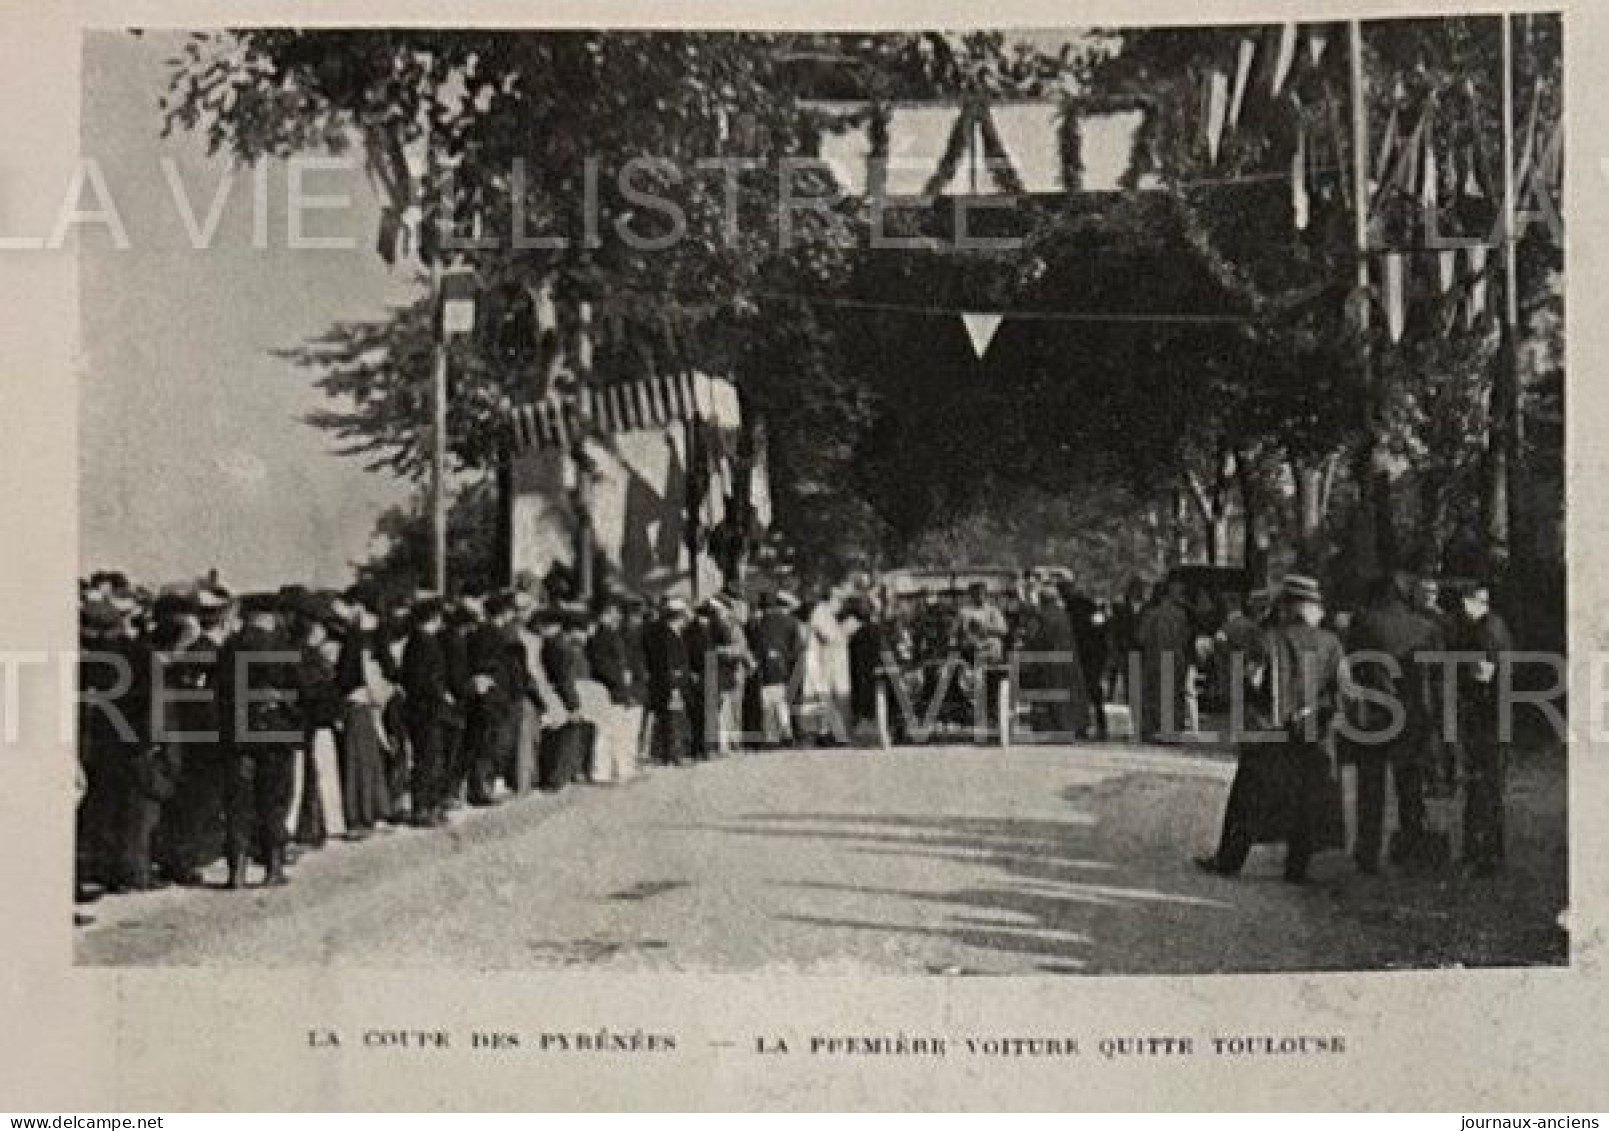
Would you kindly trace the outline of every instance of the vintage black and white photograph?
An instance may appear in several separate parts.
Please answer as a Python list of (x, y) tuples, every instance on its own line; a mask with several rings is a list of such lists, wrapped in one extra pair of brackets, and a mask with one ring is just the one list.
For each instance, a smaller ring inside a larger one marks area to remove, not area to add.
[(1348, 21), (1312, 7), (1312, 20), (1214, 25), (798, 31), (342, 27), (98, 28), (82, 35), (81, 162), (59, 225), (76, 234), (80, 296), (78, 767), (71, 934), (78, 965), (1045, 977), (1568, 966), (1563, 17), (1534, 11)]

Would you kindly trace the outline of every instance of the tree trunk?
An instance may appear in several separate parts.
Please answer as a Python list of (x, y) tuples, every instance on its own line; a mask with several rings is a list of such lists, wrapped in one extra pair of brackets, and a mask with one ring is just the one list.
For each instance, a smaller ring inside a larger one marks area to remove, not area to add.
[(1323, 466), (1305, 467), (1292, 462), (1292, 471), (1296, 486), (1296, 559), (1298, 568), (1311, 571), (1317, 569), (1322, 555), (1320, 543), (1324, 517), (1324, 492), (1325, 470)]
[(512, 452), (505, 448), (500, 454), (495, 480), (497, 523), (494, 572), (502, 586), (511, 587), (514, 581), (513, 546), (514, 471)]

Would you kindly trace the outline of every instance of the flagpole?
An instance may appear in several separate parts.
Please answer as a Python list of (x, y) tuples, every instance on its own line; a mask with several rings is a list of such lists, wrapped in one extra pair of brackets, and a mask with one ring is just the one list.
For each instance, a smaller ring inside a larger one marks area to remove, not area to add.
[(1354, 198), (1356, 203), (1354, 219), (1356, 262), (1356, 284), (1359, 300), (1356, 313), (1360, 330), (1364, 336), (1363, 356), (1366, 372), (1369, 359), (1367, 336), (1370, 320), (1368, 297), (1370, 283), (1368, 265), (1369, 241), (1368, 226), (1370, 199), (1367, 162), (1368, 139), (1367, 112), (1364, 91), (1363, 43), (1360, 19), (1349, 20)]
[(1504, 537), (1493, 545), (1493, 567), (1499, 578), (1506, 576), (1512, 557), (1519, 510), (1522, 503), (1515, 481), (1520, 472), (1522, 414), (1521, 410), (1522, 384), (1519, 369), (1519, 338), (1520, 334), (1516, 170), (1515, 157), (1514, 53), (1512, 16), (1505, 12), (1502, 16), (1503, 161), (1504, 165), (1503, 221), (1505, 284), (1503, 346), (1500, 351), (1502, 404), (1501, 417), (1502, 427), (1497, 437), (1501, 451), (1499, 493), (1493, 504), (1501, 508)]
[(430, 493), (432, 534), (431, 551), (433, 587), (438, 594), (446, 595), (448, 579), (447, 562), (447, 515), (445, 473), (447, 454), (448, 354), (445, 335), (441, 273), (439, 254), (431, 256), (430, 277), (433, 317), (432, 389), (431, 393), (432, 425), (429, 489)]
[(1348, 22), (1354, 194), (1355, 290), (1354, 314), (1359, 335), (1359, 357), (1362, 389), (1367, 408), (1365, 425), (1369, 432), (1359, 452), (1358, 482), (1363, 515), (1369, 523), (1370, 540), (1373, 544), (1376, 570), (1382, 571), (1393, 566), (1394, 547), (1391, 527), (1389, 488), (1376, 464), (1379, 442), (1379, 397), (1372, 366), (1369, 220), (1371, 203), (1368, 161), (1368, 129), (1363, 32), (1360, 18)]

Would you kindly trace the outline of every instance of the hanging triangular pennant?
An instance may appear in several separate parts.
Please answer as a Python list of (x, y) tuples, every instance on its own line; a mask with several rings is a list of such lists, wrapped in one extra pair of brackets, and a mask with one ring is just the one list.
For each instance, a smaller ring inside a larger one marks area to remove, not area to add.
[(1221, 69), (1215, 68), (1207, 76), (1205, 93), (1203, 126), (1205, 143), (1210, 162), (1216, 165), (1228, 109), (1228, 77)]
[(1469, 267), (1471, 282), (1465, 322), (1467, 328), (1474, 328), (1484, 315), (1487, 307), (1487, 290), (1486, 267), (1488, 259), (1488, 247), (1483, 244), (1475, 244), (1468, 247)]
[(1394, 97), (1387, 121), (1370, 175), (1369, 186), (1371, 197), (1371, 206), (1378, 197), (1385, 178), (1387, 168), (1394, 158), (1398, 142), (1399, 118), (1398, 100)]
[(1457, 266), (1457, 251), (1453, 247), (1437, 252), (1438, 285), (1440, 292), (1444, 295), (1449, 294), (1453, 289), (1456, 282)]
[[(1329, 131), (1329, 149), (1333, 157), (1332, 166), (1338, 169), (1345, 167), (1345, 139), (1347, 135), (1342, 119), (1341, 107), (1332, 90), (1327, 96), (1326, 103)], [(1349, 212), (1353, 206), (1352, 195), (1352, 180), (1350, 176), (1343, 175), (1335, 178), (1345, 207)]]
[(1518, 158), (1513, 182), (1519, 195), (1523, 197), (1523, 188), (1531, 174), (1536, 155), (1537, 136), (1541, 97), (1540, 82), (1533, 89), (1532, 104), (1524, 138)]
[(1435, 141), (1435, 125), (1433, 117), (1428, 112), (1423, 143), (1423, 159), (1420, 171), (1421, 182), (1420, 202), (1428, 212), (1437, 208), (1439, 201), (1439, 171)]
[(1315, 67), (1321, 63), (1328, 44), (1328, 29), (1321, 27), (1313, 27), (1308, 29), (1307, 40), (1308, 53), (1310, 62)]
[(1556, 197), (1562, 195), (1563, 185), (1564, 151), (1563, 146), (1563, 121), (1553, 123), (1547, 143), (1538, 164), (1546, 186)]
[(1308, 180), (1307, 133), (1305, 129), (1298, 130), (1295, 150), (1292, 158), (1291, 181), (1291, 191), (1292, 209), (1295, 226), (1298, 231), (1306, 231), (1310, 217), (1310, 200)]
[(1256, 46), (1253, 38), (1247, 37), (1242, 39), (1239, 45), (1236, 71), (1228, 115), (1228, 126), (1231, 132), (1238, 127), (1255, 57)]
[(752, 456), (749, 481), (751, 513), (756, 524), (762, 530), (770, 529), (773, 521), (769, 473), (768, 438), (763, 420), (756, 420), (752, 434)]
[(1405, 258), (1401, 253), (1391, 252), (1384, 255), (1382, 264), (1383, 268), (1382, 286), (1387, 328), (1391, 340), (1394, 344), (1400, 342), (1405, 328), (1406, 302)]
[(1297, 24), (1287, 23), (1280, 27), (1277, 47), (1271, 75), (1271, 96), (1276, 98), (1280, 96), (1294, 61), (1297, 38)]
[(962, 313), (962, 320), (977, 357), (981, 360), (984, 356), (1002, 320), (1002, 316), (994, 313)]

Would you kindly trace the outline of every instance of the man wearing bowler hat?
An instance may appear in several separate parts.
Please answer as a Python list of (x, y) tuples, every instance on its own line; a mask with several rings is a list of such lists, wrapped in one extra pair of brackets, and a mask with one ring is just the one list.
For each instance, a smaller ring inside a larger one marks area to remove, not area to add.
[(1293, 883), (1306, 882), (1310, 860), (1317, 848), (1331, 846), (1340, 832), (1339, 795), (1334, 789), (1329, 754), (1323, 743), (1337, 707), (1343, 659), (1341, 640), (1322, 625), (1325, 613), (1321, 588), (1312, 577), (1288, 576), (1281, 591), (1282, 620), (1267, 633), (1259, 652), (1248, 660), (1247, 716), (1240, 736), (1240, 759), (1226, 807), (1218, 850), (1212, 855), (1196, 859), (1201, 870), (1224, 876), (1237, 876), (1254, 844), (1282, 841), (1287, 845), (1283, 877)]

